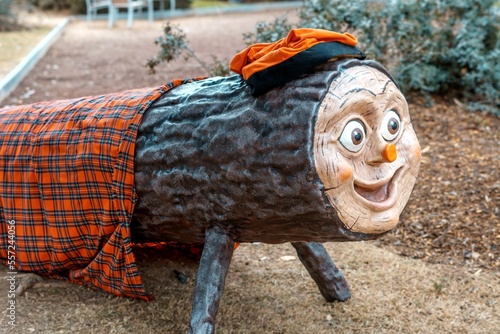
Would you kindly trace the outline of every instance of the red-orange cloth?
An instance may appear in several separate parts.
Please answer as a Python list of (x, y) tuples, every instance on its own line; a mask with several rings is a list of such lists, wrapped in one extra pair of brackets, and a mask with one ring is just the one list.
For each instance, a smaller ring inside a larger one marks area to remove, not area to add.
[(337, 42), (352, 46), (357, 45), (357, 38), (348, 33), (339, 33), (320, 29), (302, 28), (291, 30), (285, 38), (273, 43), (261, 43), (250, 46), (233, 57), (230, 63), (230, 69), (234, 72), (242, 75), (245, 80), (254, 74), (274, 65), (278, 64), (317, 44), (327, 42)]
[(134, 186), (134, 155), (137, 130), (143, 114), (155, 100), (168, 90), (187, 81), (177, 80), (170, 84), (155, 88), (132, 90), (114, 94), (69, 100), (45, 102), (29, 105), (0, 109), (0, 261), (8, 265), (10, 271), (26, 271), (56, 278), (61, 278), (110, 292), (116, 295), (127, 296), (148, 300), (153, 299), (144, 290), (132, 253), (130, 223), (137, 198)]

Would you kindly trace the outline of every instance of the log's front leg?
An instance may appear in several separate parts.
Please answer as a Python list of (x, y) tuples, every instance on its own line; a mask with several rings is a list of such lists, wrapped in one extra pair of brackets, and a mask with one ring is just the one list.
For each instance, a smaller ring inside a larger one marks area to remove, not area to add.
[(225, 280), (232, 257), (234, 249), (234, 242), (230, 236), (221, 228), (214, 226), (206, 231), (205, 242), (197, 274), (193, 300), (191, 319), (189, 331), (190, 334), (206, 334), (214, 332), (219, 303), (225, 284)]
[(349, 286), (343, 275), (335, 265), (324, 247), (321, 243), (309, 242), (293, 242), (292, 244), (296, 250), (299, 258), (317, 285), (322, 295), (328, 302), (339, 301), (345, 301), (351, 297)]

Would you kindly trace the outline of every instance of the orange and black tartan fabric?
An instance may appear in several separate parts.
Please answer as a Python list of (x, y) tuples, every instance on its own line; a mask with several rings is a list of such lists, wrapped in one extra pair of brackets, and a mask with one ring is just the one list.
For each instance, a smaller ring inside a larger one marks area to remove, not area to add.
[[(130, 222), (137, 198), (134, 186), (134, 155), (137, 132), (144, 112), (164, 93), (173, 87), (192, 80), (178, 80), (160, 87), (125, 91), (121, 93), (76, 99), (46, 102), (30, 105), (0, 109), (0, 261), (8, 263), (8, 245), (15, 245), (15, 267), (17, 271), (32, 272), (55, 278), (62, 278), (119, 295), (151, 300), (152, 296), (146, 293), (137, 270), (131, 246)], [(15, 240), (8, 239), (8, 223), (15, 225)]]

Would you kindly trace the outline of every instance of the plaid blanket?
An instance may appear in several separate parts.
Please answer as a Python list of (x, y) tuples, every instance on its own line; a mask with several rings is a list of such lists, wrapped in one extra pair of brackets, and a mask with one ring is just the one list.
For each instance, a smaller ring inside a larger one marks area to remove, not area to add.
[(9, 265), (10, 271), (32, 272), (55, 278), (61, 278), (123, 296), (128, 296), (148, 300), (153, 298), (145, 292), (138, 273), (131, 247), (130, 223), (137, 198), (134, 187), (134, 153), (137, 130), (144, 112), (164, 93), (173, 87), (189, 81), (176, 80), (170, 84), (155, 88), (132, 90), (114, 94), (68, 100), (46, 102), (30, 105), (0, 109), (0, 261)]

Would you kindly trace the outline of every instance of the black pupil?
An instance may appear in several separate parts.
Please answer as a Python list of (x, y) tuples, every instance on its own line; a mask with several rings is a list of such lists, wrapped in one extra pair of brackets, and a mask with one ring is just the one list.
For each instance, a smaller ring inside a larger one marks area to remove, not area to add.
[(352, 142), (356, 145), (360, 144), (363, 139), (363, 135), (361, 131), (358, 129), (354, 129), (352, 132), (351, 139), (352, 137)]
[(391, 134), (395, 134), (397, 131), (399, 127), (399, 123), (398, 122), (395, 118), (392, 118), (389, 120), (388, 129)]

